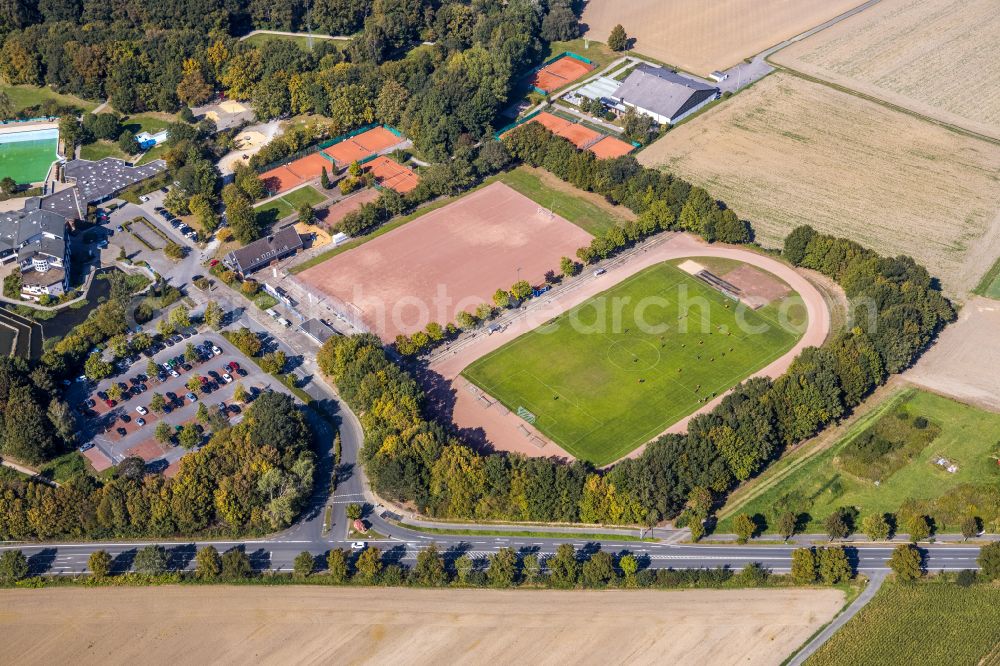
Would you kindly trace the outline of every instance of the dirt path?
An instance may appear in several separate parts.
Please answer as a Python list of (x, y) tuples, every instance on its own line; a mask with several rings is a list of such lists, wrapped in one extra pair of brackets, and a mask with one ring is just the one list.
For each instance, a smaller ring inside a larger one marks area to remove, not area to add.
[[(473, 442), (488, 443), (498, 450), (515, 451), (530, 456), (547, 456), (572, 457), (530, 425), (495, 402), (487, 408), (459, 375), (470, 363), (646, 268), (669, 260), (687, 257), (715, 257), (739, 260), (767, 271), (782, 279), (802, 297), (808, 316), (808, 328), (798, 343), (784, 355), (752, 376), (776, 377), (786, 372), (793, 359), (806, 347), (822, 345), (831, 327), (830, 314), (823, 296), (812, 283), (792, 268), (772, 258), (739, 248), (706, 244), (687, 234), (679, 234), (622, 264), (609, 268), (606, 274), (590, 280), (581, 287), (545, 301), (540, 307), (515, 320), (503, 331), (489, 336), (483, 335), (449, 355), (444, 356), (432, 363), (429, 369), (444, 384), (433, 391), (441, 398), (442, 392), (450, 392), (453, 403), (451, 419)], [(727, 394), (723, 394), (673, 425), (664, 432), (684, 432), (690, 419), (715, 407)], [(639, 455), (644, 446), (629, 453), (630, 458)]]
[(673, 663), (778, 664), (835, 614), (844, 602), (843, 592), (831, 589), (640, 591), (506, 591), (304, 587), (191, 587), (0, 590), (0, 661), (13, 664), (199, 663), (254, 664), (323, 663), (354, 664), (530, 663), (537, 664), (668, 664)]

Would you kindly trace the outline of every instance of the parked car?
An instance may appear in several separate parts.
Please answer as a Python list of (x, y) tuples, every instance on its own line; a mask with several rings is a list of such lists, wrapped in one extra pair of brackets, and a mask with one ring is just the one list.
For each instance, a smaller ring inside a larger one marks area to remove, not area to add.
[(131, 422), (131, 417), (127, 414), (121, 414), (119, 418), (120, 422), (127, 423)]
[(351, 543), (351, 550), (364, 550), (366, 547), (366, 542), (360, 541), (356, 541)]
[(172, 377), (179, 377), (179, 373), (175, 370), (172, 367), (169, 372)]
[(140, 418), (136, 420), (137, 425), (140, 427), (146, 425), (146, 421), (142, 418)]
[(214, 345), (213, 345), (211, 349), (212, 349), (212, 353), (216, 356), (218, 356), (222, 354), (222, 353), (221, 349)]
[(126, 429), (122, 427), (118, 427), (116, 430), (117, 434), (123, 437), (127, 435), (127, 431)]
[(87, 442), (79, 447), (79, 452), (84, 452), (93, 448), (96, 445), (92, 442)]
[(197, 396), (193, 393), (189, 391), (186, 395), (186, 397), (189, 401), (193, 402), (197, 400)]
[(140, 405), (135, 408), (136, 412), (143, 416), (149, 413), (148, 412), (148, 411), (144, 406)]
[(227, 373), (223, 373), (222, 378), (226, 383), (230, 383), (233, 381), (231, 375)]

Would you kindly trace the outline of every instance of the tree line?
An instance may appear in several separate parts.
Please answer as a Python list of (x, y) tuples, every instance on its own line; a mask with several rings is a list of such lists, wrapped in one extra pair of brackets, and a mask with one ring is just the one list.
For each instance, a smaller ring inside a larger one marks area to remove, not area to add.
[(872, 315), (820, 347), (806, 348), (793, 362), (787, 373), (777, 379), (753, 378), (736, 386), (713, 411), (691, 419), (687, 434), (667, 434), (650, 443), (641, 455), (599, 472), (579, 460), (566, 465), (556, 460), (501, 453), (481, 455), (463, 442), (452, 426), (430, 417), (426, 396), (411, 375), (390, 360), (375, 335), (329, 339), (318, 354), (319, 367), (336, 383), (344, 400), (359, 414), (366, 434), (361, 456), (377, 493), (392, 500), (414, 502), (420, 510), (439, 517), (567, 522), (652, 524), (668, 518), (691, 527), (696, 539), (704, 533), (714, 507), (735, 485), (758, 474), (787, 447), (813, 436), (848, 413), (889, 376), (908, 367), (955, 313), (925, 269), (908, 257), (885, 258), (848, 240), (825, 236), (803, 226), (787, 237), (784, 254), (792, 263), (820, 270), (841, 284), (854, 305)]
[(181, 534), (258, 535), (288, 528), (312, 493), (315, 462), (311, 448), (313, 435), (303, 415), (288, 395), (265, 391), (247, 408), (243, 422), (216, 432), (204, 447), (183, 457), (177, 475), (172, 479), (146, 472), (144, 465), (122, 464), (106, 480), (80, 474), (56, 488), (13, 475), (0, 475), (0, 540), (25, 540), (63, 538), (105, 539), (110, 538), (159, 537)]

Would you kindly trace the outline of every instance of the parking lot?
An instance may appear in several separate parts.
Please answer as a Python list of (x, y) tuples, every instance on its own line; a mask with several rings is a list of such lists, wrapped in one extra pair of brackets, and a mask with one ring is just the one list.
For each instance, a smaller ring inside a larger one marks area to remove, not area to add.
[[(188, 451), (175, 444), (160, 444), (154, 437), (155, 428), (162, 420), (174, 428), (195, 423), (199, 402), (205, 402), (210, 410), (217, 411), (224, 403), (229, 421), (234, 423), (241, 419), (243, 405), (234, 404), (233, 395), (237, 382), (250, 392), (267, 390), (288, 391), (282, 384), (263, 372), (217, 333), (187, 333), (176, 336), (151, 356), (162, 371), (155, 377), (147, 374), (148, 357), (138, 356), (123, 373), (100, 382), (87, 393), (79, 385), (74, 387), (71, 404), (84, 413), (85, 432), (82, 441), (94, 445), (83, 452), (99, 472), (131, 456), (140, 456), (155, 470), (171, 474), (177, 469), (177, 461)], [(163, 394), (168, 404), (161, 414), (149, 408), (154, 393)], [(191, 362), (183, 360), (188, 343), (200, 351), (200, 358)], [(124, 390), (119, 401), (111, 400), (107, 393), (111, 386), (116, 384)], [(201, 387), (192, 393), (186, 385), (192, 377), (200, 377)]]

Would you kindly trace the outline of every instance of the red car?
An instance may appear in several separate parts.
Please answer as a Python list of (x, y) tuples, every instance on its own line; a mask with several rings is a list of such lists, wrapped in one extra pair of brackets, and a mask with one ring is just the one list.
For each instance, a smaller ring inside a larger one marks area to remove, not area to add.
[(116, 405), (116, 404), (115, 400), (107, 399), (104, 401), (107, 407), (112, 408)]
[(229, 369), (233, 372), (237, 372), (240, 368), (239, 364), (234, 361), (233, 361), (228, 364)]
[(220, 261), (216, 259), (212, 259), (210, 263), (210, 267), (215, 267), (219, 262)]
[(203, 386), (207, 384), (208, 383), (208, 379), (204, 376), (200, 376), (199, 379), (202, 385)]

